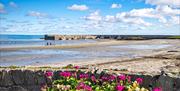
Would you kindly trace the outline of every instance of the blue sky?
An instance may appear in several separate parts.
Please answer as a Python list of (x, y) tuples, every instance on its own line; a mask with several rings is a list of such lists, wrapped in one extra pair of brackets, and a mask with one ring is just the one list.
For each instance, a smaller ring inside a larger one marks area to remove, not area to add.
[(3, 34), (124, 34), (134, 34), (149, 35), (147, 34), (156, 35), (180, 35), (180, 2), (177, 0), (171, 0), (173, 1), (167, 0), (0, 0), (0, 33)]

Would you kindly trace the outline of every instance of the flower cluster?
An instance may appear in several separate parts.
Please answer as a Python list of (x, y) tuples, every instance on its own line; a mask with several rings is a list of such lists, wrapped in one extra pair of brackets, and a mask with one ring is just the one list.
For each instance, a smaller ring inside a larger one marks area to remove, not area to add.
[(88, 91), (92, 91), (92, 88), (84, 83), (82, 82), (80, 82), (76, 88), (78, 90), (82, 90), (85, 91), (83, 90)]
[(51, 71), (47, 71), (45, 74), (45, 75), (47, 78), (51, 78), (53, 76), (53, 72)]
[[(48, 87), (48, 91), (150, 91), (147, 89), (140, 86), (143, 84), (143, 79), (139, 77), (134, 80), (130, 79), (133, 77), (126, 75), (122, 74), (120, 75), (106, 74), (108, 73), (98, 74), (90, 72), (86, 73), (80, 70), (79, 71), (79, 66), (78, 66), (73, 67), (77, 70), (71, 72), (69, 71), (60, 72), (59, 75), (60, 76), (59, 79), (55, 80), (53, 80), (52, 85), (53, 86)], [(45, 73), (46, 77), (51, 77), (53, 76), (53, 72), (49, 71), (48, 71)], [(156, 88), (154, 88), (153, 91), (162, 91), (162, 88), (158, 87)]]
[(162, 88), (161, 87), (157, 87), (152, 90), (154, 91), (162, 91)]
[(59, 75), (63, 77), (69, 77), (73, 74), (72, 73), (67, 71), (68, 72), (60, 72)]
[(89, 78), (89, 74), (84, 73), (79, 75), (80, 79), (88, 79)]

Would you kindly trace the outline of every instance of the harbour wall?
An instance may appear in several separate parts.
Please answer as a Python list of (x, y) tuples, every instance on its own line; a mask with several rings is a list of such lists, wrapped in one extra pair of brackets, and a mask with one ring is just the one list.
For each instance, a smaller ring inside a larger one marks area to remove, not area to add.
[(172, 35), (45, 35), (44, 38), (46, 40), (71, 40), (86, 39), (109, 39), (124, 40), (140, 40), (155, 39), (170, 39), (170, 38), (175, 36)]

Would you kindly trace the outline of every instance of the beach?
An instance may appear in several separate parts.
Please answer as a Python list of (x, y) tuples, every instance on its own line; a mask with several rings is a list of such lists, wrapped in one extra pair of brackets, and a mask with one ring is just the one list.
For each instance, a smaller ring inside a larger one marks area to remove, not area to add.
[[(97, 67), (101, 69), (116, 70), (120, 71), (125, 69), (127, 73), (134, 73), (155, 74), (159, 74), (163, 70), (170, 73), (174, 73), (179, 76), (180, 66), (180, 43), (179, 45), (180, 40), (162, 39), (155, 39), (153, 40), (119, 40), (121, 41), (113, 40), (95, 40), (98, 42), (92, 43), (85, 43), (70, 45), (62, 45), (40, 46), (32, 46), (18, 47), (14, 47), (0, 48), (1, 52), (1, 57), (0, 62), (1, 66), (8, 66), (15, 65), (19, 66), (36, 67), (62, 67), (67, 65), (70, 64), (88, 67)], [(15, 54), (11, 53), (15, 51)], [(6, 55), (10, 53), (12, 54), (10, 55)], [(4, 54), (2, 54), (6, 52), (8, 53)], [(31, 50), (31, 53), (28, 51)], [(19, 51), (19, 56), (18, 54)]]

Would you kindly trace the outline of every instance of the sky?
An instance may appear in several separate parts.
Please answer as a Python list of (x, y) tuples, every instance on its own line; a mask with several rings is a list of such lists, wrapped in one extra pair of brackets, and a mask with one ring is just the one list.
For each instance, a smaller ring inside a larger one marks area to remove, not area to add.
[(105, 34), (112, 35), (110, 34), (125, 35), (180, 35), (180, 0), (0, 0), (0, 33), (3, 34), (31, 34), (29, 35), (35, 34), (37, 35), (42, 34), (70, 34), (97, 34), (101, 35)]

